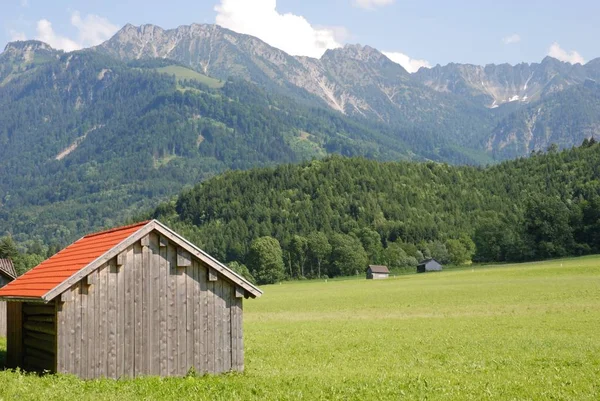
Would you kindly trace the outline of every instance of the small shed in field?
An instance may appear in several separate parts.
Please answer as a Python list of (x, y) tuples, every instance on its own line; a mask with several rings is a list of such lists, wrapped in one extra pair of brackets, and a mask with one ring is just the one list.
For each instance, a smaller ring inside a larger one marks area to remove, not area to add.
[(388, 268), (386, 267), (388, 266), (378, 265), (369, 265), (366, 272), (366, 278), (369, 279), (384, 279), (388, 278), (390, 273)]
[[(4, 287), (7, 284), (16, 278), (16, 272), (12, 260), (8, 259), (0, 259), (0, 288)], [(0, 337), (6, 337), (7, 332), (6, 328), (7, 322), (7, 315), (6, 302), (0, 300)]]
[(154, 220), (85, 236), (10, 283), (0, 290), (0, 299), (7, 301), (8, 326), (6, 363), (10, 367), (74, 374), (82, 378), (155, 376), (183, 376), (192, 368), (199, 373), (217, 373), (243, 370), (242, 299), (261, 296), (262, 292), (252, 284), (159, 222)]
[(432, 258), (428, 259), (426, 259), (420, 262), (417, 267), (417, 273), (422, 273), (434, 271), (442, 271), (443, 267), (438, 261)]

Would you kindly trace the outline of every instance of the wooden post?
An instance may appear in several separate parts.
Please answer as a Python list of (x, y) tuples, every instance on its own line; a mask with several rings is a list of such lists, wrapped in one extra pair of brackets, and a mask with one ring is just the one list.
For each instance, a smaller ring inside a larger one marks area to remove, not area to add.
[(159, 237), (159, 247), (167, 247), (168, 245), (168, 240), (165, 236), (161, 235)]
[(208, 280), (211, 281), (217, 281), (218, 278), (217, 273), (214, 269), (210, 268), (208, 268)]
[(191, 266), (191, 257), (190, 253), (186, 251), (182, 248), (178, 247), (177, 250), (177, 267), (187, 267)]
[(23, 359), (22, 312), (22, 302), (7, 302), (7, 323), (8, 328), (7, 339), (7, 354), (6, 363), (8, 368), (15, 368), (22, 365)]
[(126, 250), (122, 252), (121, 252), (117, 255), (116, 262), (116, 266), (119, 267), (123, 266), (126, 262)]

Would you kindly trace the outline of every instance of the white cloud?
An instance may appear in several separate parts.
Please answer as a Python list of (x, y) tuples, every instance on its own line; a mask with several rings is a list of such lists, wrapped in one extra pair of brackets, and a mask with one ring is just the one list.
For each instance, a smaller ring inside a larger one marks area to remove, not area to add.
[(88, 14), (82, 19), (78, 11), (74, 11), (71, 16), (71, 24), (79, 30), (79, 41), (84, 47), (95, 46), (105, 41), (114, 35), (119, 28), (115, 25), (111, 23), (105, 18), (92, 14)]
[(279, 48), (292, 55), (308, 56), (318, 58), (328, 49), (340, 47), (338, 36), (341, 28), (316, 27), (312, 25), (302, 16), (295, 15), (291, 13), (281, 14), (276, 10), (276, 0), (220, 0), (220, 4), (215, 7), (217, 24), (240, 33), (248, 34), (259, 38), (272, 46)]
[(45, 19), (37, 21), (37, 32), (36, 39), (46, 43), (53, 47), (57, 49), (62, 49), (68, 52), (71, 51), (80, 49), (82, 47), (75, 41), (64, 36), (59, 35), (55, 33), (53, 28), (51, 22)]
[(21, 6), (27, 8), (25, 7), (29, 7), (29, 1), (27, 0), (20, 0), (20, 4)]
[(25, 33), (23, 32), (19, 32), (14, 30), (10, 30), (9, 33), (11, 39), (9, 40), (14, 41), (23, 41), (27, 39)]
[(555, 58), (561, 61), (568, 62), (572, 64), (580, 63), (584, 65), (585, 61), (584, 59), (576, 50), (569, 51), (562, 49), (558, 43), (554, 42), (550, 47), (548, 52), (548, 56)]
[(430, 62), (420, 59), (413, 59), (406, 55), (402, 53), (398, 52), (382, 52), (384, 55), (394, 62), (401, 65), (405, 69), (410, 73), (418, 71), (420, 67), (431, 68)]
[(119, 28), (104, 18), (93, 14), (88, 14), (82, 18), (79, 12), (75, 11), (71, 15), (70, 21), (72, 26), (76, 28), (77, 34), (75, 38), (71, 38), (56, 33), (50, 21), (46, 19), (38, 20), (36, 28), (36, 34), (35, 38), (48, 44), (57, 49), (61, 49), (67, 51), (77, 50), (83, 48), (97, 45), (110, 38)]
[(353, 2), (355, 6), (366, 9), (373, 9), (377, 7), (386, 6), (394, 3), (396, 1), (394, 0), (354, 0)]
[(521, 41), (521, 36), (515, 33), (513, 34), (512, 34), (503, 38), (502, 37), (502, 42), (507, 45), (517, 43)]

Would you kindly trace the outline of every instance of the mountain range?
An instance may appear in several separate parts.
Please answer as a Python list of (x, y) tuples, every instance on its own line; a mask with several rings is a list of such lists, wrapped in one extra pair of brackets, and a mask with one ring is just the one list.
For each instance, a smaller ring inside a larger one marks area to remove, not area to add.
[(179, 192), (182, 188), (229, 169), (240, 169), (299, 161), (334, 154), (389, 160), (437, 161), (458, 164), (488, 164), (546, 149), (552, 144), (568, 148), (600, 132), (600, 58), (583, 65), (571, 65), (548, 57), (538, 64), (472, 66), (456, 64), (425, 69), (411, 74), (372, 47), (355, 45), (329, 50), (319, 59), (292, 56), (257, 39), (213, 25), (195, 24), (167, 30), (152, 25), (126, 26), (104, 44), (68, 54), (36, 40), (9, 43), (0, 57), (0, 229), (23, 236), (19, 239), (42, 238), (67, 243), (85, 231), (114, 224)]
[[(173, 59), (208, 75), (224, 79), (231, 76), (242, 77), (267, 88), (296, 98), (309, 99), (315, 104), (321, 103), (347, 115), (372, 119), (396, 126), (416, 125), (419, 129), (440, 132), (459, 145), (486, 151), (501, 159), (527, 155), (533, 150), (545, 149), (555, 140), (562, 145), (578, 143), (598, 130), (594, 123), (587, 124), (584, 134), (573, 132), (567, 127), (546, 127), (544, 118), (528, 117), (529, 124), (507, 115), (519, 108), (535, 105), (535, 109), (544, 108), (544, 102), (547, 98), (568, 88), (600, 79), (600, 57), (583, 65), (566, 63), (547, 56), (541, 63), (523, 63), (513, 66), (508, 64), (479, 66), (466, 64), (451, 64), (420, 69), (416, 74), (410, 74), (379, 51), (369, 46), (351, 45), (326, 51), (320, 59), (291, 56), (251, 36), (239, 34), (216, 25), (194, 24), (168, 30), (153, 25), (125, 26), (114, 37), (96, 48), (100, 51), (125, 60), (155, 58)], [(536, 124), (551, 130), (551, 134), (537, 134)], [(514, 120), (515, 127), (506, 128)], [(307, 93), (317, 98), (310, 99)], [(522, 125), (533, 125), (529, 129)]]

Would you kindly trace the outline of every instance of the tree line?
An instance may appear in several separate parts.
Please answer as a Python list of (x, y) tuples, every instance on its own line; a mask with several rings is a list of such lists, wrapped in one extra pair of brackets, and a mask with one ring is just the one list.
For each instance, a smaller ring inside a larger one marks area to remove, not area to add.
[[(593, 140), (587, 140), (579, 147), (559, 152), (554, 146), (546, 153), (537, 152), (528, 157), (488, 167), (454, 166), (438, 163), (378, 162), (360, 158), (330, 157), (300, 164), (225, 173), (184, 192), (175, 200), (160, 205), (152, 215), (170, 224), (218, 258), (246, 270), (262, 283), (280, 279), (361, 274), (368, 264), (382, 263), (398, 269), (411, 268), (422, 258), (433, 257), (444, 263), (524, 261), (600, 252), (600, 146)], [(280, 255), (276, 257), (277, 273), (264, 278), (260, 255)]]

